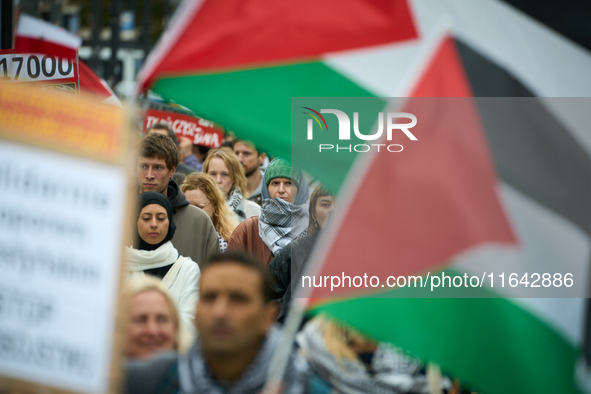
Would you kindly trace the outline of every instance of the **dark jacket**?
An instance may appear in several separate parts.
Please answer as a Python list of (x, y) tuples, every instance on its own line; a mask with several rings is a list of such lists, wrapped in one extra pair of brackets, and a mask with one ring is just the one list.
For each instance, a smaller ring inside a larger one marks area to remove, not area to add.
[(312, 233), (300, 239), (295, 240), (284, 247), (273, 259), (269, 264), (266, 271), (275, 277), (275, 282), (270, 284), (272, 290), (280, 304), (280, 312), (278, 317), (278, 321), (283, 323), (287, 314), (291, 300), (292, 290), (292, 278), (298, 278), (294, 284), (297, 285), (308, 258), (317, 238), (317, 233)]

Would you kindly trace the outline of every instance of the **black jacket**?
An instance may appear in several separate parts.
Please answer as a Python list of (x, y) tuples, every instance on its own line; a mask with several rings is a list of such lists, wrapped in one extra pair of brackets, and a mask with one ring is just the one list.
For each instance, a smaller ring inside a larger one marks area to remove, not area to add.
[[(266, 272), (276, 279), (270, 285), (275, 297), (280, 303), (280, 312), (278, 317), (278, 321), (283, 323), (287, 314), (291, 300), (292, 290), (291, 282), (292, 278), (299, 278), (302, 274), (308, 258), (317, 238), (317, 233), (313, 233), (292, 242), (285, 246), (273, 259), (269, 264)], [(297, 285), (298, 281), (293, 284)]]

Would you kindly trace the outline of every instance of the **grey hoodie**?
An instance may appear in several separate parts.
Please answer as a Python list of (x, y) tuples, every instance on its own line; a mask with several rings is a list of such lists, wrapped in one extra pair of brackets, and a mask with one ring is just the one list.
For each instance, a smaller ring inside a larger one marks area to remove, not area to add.
[(173, 216), (176, 227), (176, 231), (172, 239), (172, 243), (181, 256), (189, 257), (194, 261), (201, 265), (210, 254), (219, 252), (219, 239), (212, 222), (208, 215), (202, 210), (189, 204), (189, 202), (184, 194), (180, 189), (177, 183), (171, 180), (168, 185), (167, 194), (173, 209)]

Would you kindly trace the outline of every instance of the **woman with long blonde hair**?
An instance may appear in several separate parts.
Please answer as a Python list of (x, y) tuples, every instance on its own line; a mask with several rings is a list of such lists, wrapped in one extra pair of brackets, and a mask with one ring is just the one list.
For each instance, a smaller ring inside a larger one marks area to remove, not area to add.
[(260, 214), (260, 206), (246, 198), (246, 186), (247, 182), (244, 170), (235, 153), (229, 147), (224, 147), (218, 149), (210, 150), (204, 163), (203, 168), (203, 173), (211, 176), (223, 194), (227, 203), (230, 208), (234, 212), (239, 223), (250, 217), (257, 216)]
[[(301, 354), (308, 362), (313, 372), (310, 379), (315, 387), (323, 387), (323, 392), (347, 394), (372, 393), (430, 393), (428, 379), (420, 363), (389, 344), (375, 341), (352, 328), (339, 323), (322, 314), (310, 320), (296, 338)], [(444, 390), (452, 386), (450, 380), (445, 378), (438, 382)]]
[(212, 177), (206, 174), (196, 172), (187, 176), (181, 186), (181, 189), (191, 204), (203, 210), (209, 215), (218, 234), (220, 245), (220, 249), (223, 253), (227, 246), (227, 242), (230, 238), (232, 233), (238, 224), (234, 217), (234, 215), (226, 203), (224, 196)]

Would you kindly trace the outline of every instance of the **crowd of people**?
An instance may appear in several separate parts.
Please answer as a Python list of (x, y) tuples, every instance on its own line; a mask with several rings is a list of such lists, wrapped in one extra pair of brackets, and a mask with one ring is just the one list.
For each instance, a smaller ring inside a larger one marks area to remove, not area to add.
[[(128, 276), (124, 296), (127, 309), (126, 393), (259, 393), (264, 387), (274, 351), (278, 347), (283, 324), (290, 309), (292, 273), (301, 273), (321, 231), (329, 224), (337, 197), (322, 185), (316, 185), (311, 194), (306, 176), (281, 157), (270, 160), (249, 141), (235, 140), (232, 145), (210, 150), (202, 157), (181, 154), (182, 145), (166, 125), (155, 125), (139, 142), (137, 165), (138, 206), (134, 242), (127, 250), (125, 263)], [(303, 325), (292, 346), (283, 380), (277, 393), (430, 393), (425, 370), (420, 364), (388, 345), (376, 342), (323, 316), (317, 316)]]

